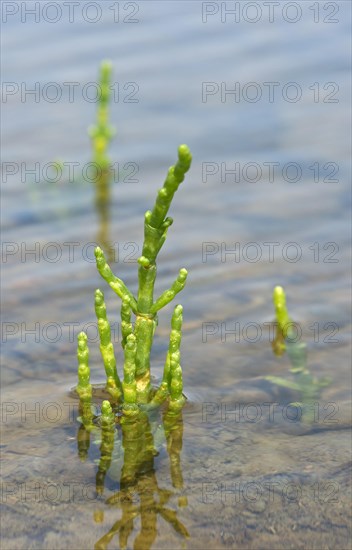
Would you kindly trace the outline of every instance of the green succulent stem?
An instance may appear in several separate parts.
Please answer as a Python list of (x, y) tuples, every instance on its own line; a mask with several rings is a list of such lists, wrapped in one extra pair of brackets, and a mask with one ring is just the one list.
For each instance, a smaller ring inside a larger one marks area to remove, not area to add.
[(273, 299), (276, 315), (276, 319), (279, 327), (283, 335), (285, 340), (293, 337), (293, 330), (292, 332), (293, 323), (288, 313), (286, 303), (286, 296), (284, 290), (281, 286), (275, 286), (273, 294)]
[(157, 271), (155, 262), (158, 254), (166, 238), (168, 228), (172, 223), (172, 219), (166, 217), (173, 197), (191, 164), (191, 155), (187, 145), (181, 145), (178, 150), (178, 162), (170, 168), (163, 186), (159, 191), (152, 211), (147, 211), (145, 215), (144, 232), (144, 242), (142, 250), (142, 255), (139, 259), (139, 268), (138, 272), (139, 286), (137, 305), (137, 315), (135, 331), (137, 342), (136, 365), (136, 377), (144, 381), (144, 386), (141, 390), (140, 395), (142, 399), (147, 399), (150, 391), (150, 377), (146, 380), (150, 371), (150, 354), (156, 323), (155, 316), (157, 312), (174, 298), (174, 297), (185, 285), (187, 273), (185, 269), (181, 270), (178, 278), (169, 290), (163, 293), (154, 305), (154, 287)]
[(131, 416), (138, 413), (137, 400), (136, 366), (135, 360), (136, 352), (136, 339), (134, 334), (130, 334), (127, 338), (126, 344), (124, 350), (124, 377), (122, 385), (124, 397), (123, 410), (126, 415)]
[(121, 308), (121, 328), (122, 338), (121, 345), (124, 350), (127, 338), (133, 331), (133, 327), (131, 321), (131, 310), (129, 298), (127, 298), (122, 301)]
[(104, 254), (100, 247), (96, 247), (95, 251), (96, 265), (99, 272), (102, 277), (122, 300), (128, 299), (132, 310), (135, 314), (137, 311), (137, 304), (136, 300), (133, 295), (126, 286), (121, 279), (120, 279), (113, 274), (111, 268), (107, 262)]
[(176, 295), (183, 289), (186, 283), (188, 273), (186, 269), (182, 268), (179, 272), (179, 274), (177, 278), (169, 289), (163, 292), (159, 298), (156, 301), (151, 308), (151, 312), (154, 313), (166, 306), (170, 302), (171, 302)]
[[(189, 149), (186, 145), (180, 145), (178, 151), (178, 160), (176, 164), (170, 168), (164, 183), (163, 188), (159, 190), (155, 204), (150, 216), (149, 225), (154, 228), (162, 228), (173, 197), (183, 179), (184, 181), (185, 173), (189, 170), (192, 159)], [(145, 247), (149, 244), (147, 238), (145, 242)], [(146, 255), (145, 250), (143, 247), (143, 255)], [(154, 261), (156, 256), (155, 254)]]
[(92, 387), (90, 383), (89, 353), (89, 350), (87, 342), (87, 337), (86, 333), (82, 332), (78, 334), (78, 345), (77, 349), (78, 367), (78, 379), (77, 392), (82, 402), (90, 402), (92, 395)]
[(117, 373), (114, 349), (111, 339), (111, 331), (110, 324), (107, 318), (106, 311), (106, 307), (104, 299), (104, 295), (98, 288), (95, 293), (95, 310), (98, 323), (98, 328), (100, 340), (100, 349), (103, 360), (106, 375), (108, 382), (108, 391), (112, 392), (112, 397), (117, 401), (122, 397), (122, 385)]
[(182, 371), (180, 363), (180, 348), (182, 333), (183, 309), (181, 305), (177, 305), (174, 310), (171, 323), (172, 329), (170, 335), (169, 351), (170, 363), (170, 373), (169, 377), (170, 383), (169, 387), (170, 395), (170, 409), (176, 413), (180, 411), (184, 405), (185, 399), (183, 392), (183, 384)]
[(167, 353), (164, 368), (162, 381), (159, 387), (155, 393), (150, 403), (151, 407), (159, 406), (166, 400), (169, 395), (170, 379), (170, 355), (168, 351)]

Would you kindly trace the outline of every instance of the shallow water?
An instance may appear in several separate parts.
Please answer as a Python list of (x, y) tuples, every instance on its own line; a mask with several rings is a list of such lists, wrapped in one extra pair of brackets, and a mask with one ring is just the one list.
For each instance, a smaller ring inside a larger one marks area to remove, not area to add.
[[(12, 94), (4, 106), (3, 128), (7, 138), (3, 151), (3, 163), (27, 163), (15, 175), (6, 177), (7, 164), (2, 179), (3, 258), (2, 387), (3, 413), (3, 548), (92, 548), (120, 517), (120, 511), (104, 502), (119, 486), (118, 474), (111, 473), (103, 499), (93, 493), (100, 448), (92, 446), (88, 460), (82, 464), (77, 457), (77, 405), (69, 392), (76, 382), (75, 336), (89, 325), (92, 382), (102, 382), (102, 369), (94, 328), (93, 289), (103, 288), (118, 341), (119, 303), (97, 274), (91, 255), (102, 229), (94, 205), (93, 186), (63, 179), (54, 184), (43, 182), (43, 166), (56, 159), (78, 163), (78, 177), (90, 155), (86, 128), (94, 119), (96, 105), (81, 96), (84, 84), (95, 81), (100, 60), (111, 58), (121, 95), (111, 106), (111, 119), (118, 132), (111, 148), (111, 157), (120, 163), (120, 179), (112, 187), (111, 218), (104, 235), (113, 242), (116, 254), (113, 270), (136, 292), (136, 261), (141, 249), (143, 212), (150, 206), (180, 143), (186, 142), (193, 152), (193, 164), (172, 205), (173, 223), (159, 260), (157, 294), (168, 286), (182, 265), (189, 270), (189, 280), (178, 300), (184, 305), (183, 366), (185, 391), (189, 400), (183, 412), (182, 487), (172, 487), (167, 449), (164, 441), (153, 464), (159, 487), (170, 492), (168, 505), (190, 533), (186, 539), (159, 516), (154, 548), (282, 548), (283, 540), (288, 548), (347, 548), (350, 541), (349, 502), (350, 421), (349, 274), (349, 181), (348, 22), (351, 8), (348, 2), (329, 3), (339, 8), (335, 16), (323, 7), (316, 24), (311, 2), (299, 2), (303, 17), (290, 25), (279, 13), (272, 24), (264, 14), (257, 23), (247, 23), (241, 11), (240, 22), (221, 22), (221, 12), (202, 21), (202, 2), (147, 2), (137, 2), (139, 23), (114, 23), (109, 2), (104, 2), (101, 22), (89, 23), (78, 14), (72, 24), (63, 16), (56, 24), (28, 19), (24, 24), (14, 15), (4, 26), (4, 81), (44, 88), (46, 83), (79, 82), (73, 103), (66, 92), (57, 103)], [(272, 354), (269, 329), (273, 316), (271, 293), (277, 283), (286, 289), (290, 314), (302, 326), (302, 338), (308, 345), (308, 365), (315, 377), (331, 376), (332, 384), (323, 390), (315, 410), (320, 414), (311, 430), (291, 418), (285, 404), (299, 397), (266, 382), (265, 375), (290, 377), (288, 357), (277, 358)], [(215, 94), (202, 101), (202, 83), (227, 83), (228, 89), (254, 81), (264, 95), (256, 102)], [(152, 359), (154, 375), (160, 376), (167, 344), (171, 307), (161, 314)], [(290, 81), (302, 90), (302, 98), (294, 103), (282, 98), (283, 86)], [(137, 104), (126, 101), (125, 83), (138, 85)], [(265, 82), (279, 83), (273, 103), (267, 100)], [(131, 547), (142, 526), (138, 517), (127, 545)], [(23, 172), (39, 162), (39, 181)], [(136, 167), (135, 182), (127, 181), (128, 161)], [(274, 182), (269, 181), (268, 163), (276, 162)], [(120, 2), (121, 17), (129, 15), (130, 6)], [(326, 102), (335, 88), (337, 102)], [(240, 171), (240, 177), (225, 173), (223, 169)], [(338, 18), (336, 23), (323, 22), (324, 17)], [(119, 548), (116, 536), (108, 548)], [(268, 404), (278, 406), (271, 417)], [(258, 164), (263, 176), (255, 180)], [(303, 171), (297, 182), (293, 170)]]

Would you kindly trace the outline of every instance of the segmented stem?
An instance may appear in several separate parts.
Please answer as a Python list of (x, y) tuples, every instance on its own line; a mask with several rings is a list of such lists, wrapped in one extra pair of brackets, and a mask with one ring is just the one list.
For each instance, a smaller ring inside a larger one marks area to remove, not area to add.
[(136, 368), (135, 362), (136, 348), (136, 339), (134, 334), (130, 334), (127, 338), (126, 344), (124, 350), (124, 379), (122, 384), (123, 388), (124, 398), (123, 410), (125, 414), (130, 416), (138, 413), (138, 408), (136, 404), (137, 400)]
[(170, 362), (170, 383), (169, 387), (170, 397), (170, 410), (177, 412), (184, 406), (185, 398), (183, 395), (183, 386), (182, 371), (180, 363), (180, 348), (182, 333), (182, 323), (183, 319), (182, 315), (183, 309), (181, 305), (177, 305), (174, 310), (171, 323), (172, 328), (170, 336), (169, 352)]
[(121, 329), (122, 339), (121, 343), (123, 350), (124, 348), (128, 337), (133, 331), (131, 320), (131, 310), (130, 303), (128, 297), (122, 301), (121, 308)]
[(98, 288), (95, 293), (95, 310), (98, 323), (98, 328), (100, 340), (100, 349), (108, 382), (108, 389), (113, 392), (113, 396), (116, 401), (122, 397), (122, 385), (117, 373), (114, 349), (111, 339), (111, 329), (106, 313), (106, 307), (104, 299), (104, 295)]
[(284, 290), (281, 286), (275, 286), (273, 294), (273, 299), (276, 315), (276, 319), (280, 329), (285, 339), (290, 337), (290, 333), (292, 333), (292, 321), (288, 314), (286, 303), (286, 296)]
[(162, 404), (166, 399), (169, 395), (170, 375), (170, 356), (168, 351), (167, 353), (163, 373), (163, 378), (161, 383), (159, 387), (155, 393), (150, 403), (151, 407), (158, 406)]
[(184, 180), (185, 174), (189, 169), (191, 164), (192, 158), (189, 148), (184, 144), (179, 146), (178, 151), (178, 161), (174, 166), (170, 167), (162, 189), (159, 190), (155, 204), (150, 217), (150, 226), (156, 228), (160, 227), (164, 221), (170, 206), (172, 199), (180, 184)]
[(119, 297), (123, 300), (129, 299), (132, 310), (135, 312), (137, 311), (137, 304), (136, 300), (133, 295), (126, 286), (121, 279), (120, 279), (113, 274), (111, 269), (107, 262), (103, 252), (99, 247), (96, 247), (95, 252), (96, 262), (97, 268), (100, 274), (104, 279), (110, 286)]
[(183, 289), (186, 283), (187, 275), (188, 274), (186, 269), (182, 267), (177, 278), (169, 289), (163, 292), (159, 298), (156, 301), (151, 308), (151, 313), (155, 313), (159, 310), (166, 306), (170, 302), (171, 302), (176, 295)]
[(76, 389), (81, 401), (85, 402), (91, 400), (92, 396), (92, 387), (90, 383), (89, 355), (89, 350), (87, 342), (87, 337), (86, 333), (82, 332), (78, 334), (78, 345), (77, 349), (78, 369), (78, 384)]

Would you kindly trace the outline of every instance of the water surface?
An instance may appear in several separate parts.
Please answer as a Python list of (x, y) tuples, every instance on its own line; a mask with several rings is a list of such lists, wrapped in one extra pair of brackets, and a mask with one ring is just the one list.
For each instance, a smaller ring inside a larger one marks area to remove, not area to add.
[[(92, 382), (103, 382), (102, 367), (94, 331), (93, 291), (98, 287), (105, 291), (110, 318), (118, 330), (119, 302), (97, 273), (91, 255), (101, 229), (91, 184), (61, 180), (54, 184), (44, 182), (42, 167), (56, 159), (79, 163), (78, 174), (90, 157), (86, 128), (94, 120), (95, 104), (83, 98), (83, 85), (96, 81), (100, 60), (110, 58), (121, 95), (111, 106), (111, 122), (118, 127), (110, 156), (120, 164), (120, 179), (113, 184), (110, 222), (106, 230), (117, 254), (113, 269), (136, 292), (137, 258), (141, 250), (143, 213), (150, 206), (180, 143), (186, 142), (193, 152), (193, 165), (172, 206), (174, 222), (159, 260), (157, 292), (166, 289), (183, 265), (189, 270), (189, 280), (178, 300), (184, 305), (183, 370), (188, 403), (183, 413), (182, 488), (172, 488), (167, 449), (164, 442), (153, 466), (160, 487), (171, 492), (170, 505), (191, 536), (184, 538), (159, 516), (154, 548), (282, 548), (283, 540), (288, 548), (346, 548), (350, 540), (348, 470), (350, 458), (349, 419), (350, 388), (349, 243), (349, 88), (347, 47), (350, 10), (348, 2), (336, 2), (338, 23), (324, 23), (322, 13), (317, 24), (309, 2), (300, 2), (302, 18), (291, 24), (278, 15), (272, 24), (264, 14), (257, 23), (222, 21), (220, 13), (202, 21), (202, 2), (138, 2), (138, 23), (114, 23), (110, 2), (102, 2), (102, 19), (93, 25), (78, 14), (72, 24), (64, 16), (56, 23), (10, 18), (3, 31), (4, 81), (44, 88), (48, 82), (58, 83), (65, 91), (57, 103), (13, 93), (4, 106), (4, 134), (3, 163), (25, 163), (14, 176), (3, 177), (3, 365), (3, 479), (5, 486), (3, 548), (92, 548), (119, 518), (120, 512), (94, 496), (97, 448), (83, 465), (77, 458), (77, 409), (69, 392), (76, 382), (75, 336), (85, 326), (90, 328)], [(318, 377), (331, 376), (332, 384), (322, 392), (316, 429), (303, 430), (279, 411), (271, 422), (266, 403), (283, 405), (298, 398), (265, 382), (264, 375), (289, 376), (289, 359), (274, 357), (269, 340), (269, 323), (273, 320), (272, 289), (278, 283), (286, 288), (291, 316), (302, 326), (302, 337), (308, 344), (310, 370)], [(153, 352), (153, 373), (160, 377), (166, 349), (171, 306), (161, 314)], [(221, 82), (230, 90), (251, 83), (264, 94), (255, 102), (221, 95)], [(254, 423), (252, 407), (244, 421), (224, 412), (253, 403), (263, 412)], [(291, 81), (303, 96), (294, 103), (282, 97), (284, 86)], [(71, 495), (63, 491), (71, 483), (90, 486), (91, 493)], [(136, 182), (127, 181), (125, 163), (137, 165)], [(202, 83), (209, 83), (220, 91), (202, 98)], [(79, 82), (73, 103), (64, 82)], [(272, 103), (266, 94), (268, 82), (278, 83)], [(57, 404), (60, 414), (49, 419), (49, 403)], [(24, 172), (39, 163), (39, 179)], [(128, 543), (130, 548), (140, 529), (138, 519)], [(255, 482), (263, 494), (243, 493)], [(335, 425), (328, 422), (329, 403), (333, 403)], [(119, 486), (112, 476), (105, 497)], [(136, 104), (127, 100), (132, 89), (138, 89)], [(63, 490), (56, 496), (47, 492), (53, 484)], [(275, 166), (274, 181), (270, 181), (268, 165)], [(126, 17), (129, 7), (119, 2), (121, 13)], [(336, 102), (323, 101), (334, 90)], [(108, 548), (119, 548), (116, 537)], [(287, 490), (301, 491), (295, 499)], [(263, 174), (255, 182), (258, 165)], [(31, 491), (39, 483), (39, 495)], [(297, 168), (302, 174), (294, 181)]]

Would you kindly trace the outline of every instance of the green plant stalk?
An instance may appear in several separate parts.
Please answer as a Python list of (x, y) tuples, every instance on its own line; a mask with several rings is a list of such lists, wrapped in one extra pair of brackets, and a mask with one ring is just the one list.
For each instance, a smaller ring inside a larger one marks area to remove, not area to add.
[(182, 371), (180, 363), (180, 347), (182, 335), (182, 323), (183, 319), (182, 315), (183, 309), (181, 305), (175, 307), (171, 322), (172, 328), (170, 335), (169, 351), (170, 363), (170, 376), (169, 378), (170, 382), (169, 386), (170, 398), (170, 411), (177, 413), (181, 410), (184, 404), (185, 400), (183, 393), (183, 386)]
[(116, 362), (113, 345), (111, 341), (111, 328), (106, 313), (106, 307), (104, 299), (104, 295), (98, 288), (95, 293), (95, 311), (98, 323), (98, 327), (100, 342), (100, 349), (103, 360), (105, 370), (107, 379), (107, 389), (115, 401), (118, 401), (122, 396), (122, 385), (117, 373)]
[(77, 392), (80, 398), (83, 403), (90, 403), (92, 396), (92, 387), (90, 383), (89, 355), (89, 351), (87, 343), (87, 337), (86, 333), (82, 332), (78, 334), (78, 345), (77, 349), (78, 367), (78, 379)]
[(121, 279), (120, 279), (113, 274), (111, 269), (107, 262), (103, 252), (100, 247), (96, 247), (95, 250), (96, 265), (99, 272), (102, 277), (109, 285), (118, 296), (123, 300), (129, 300), (130, 306), (133, 312), (136, 313), (137, 311), (137, 304), (136, 300), (133, 295), (126, 286)]
[(185, 402), (185, 398), (182, 392), (183, 388), (182, 371), (180, 364), (180, 360), (179, 353), (173, 355), (170, 360), (170, 371), (171, 375), (170, 390), (170, 402), (169, 407), (170, 411), (179, 412), (182, 408)]
[(127, 339), (124, 351), (124, 379), (122, 384), (124, 397), (123, 411), (126, 416), (136, 416), (139, 412), (138, 406), (136, 405), (137, 399), (136, 370), (135, 362), (136, 350), (136, 339), (134, 334), (130, 334)]
[(80, 399), (79, 404), (79, 410), (82, 424), (80, 426), (77, 440), (79, 457), (82, 462), (86, 460), (90, 444), (90, 433), (93, 428), (93, 416), (91, 408), (92, 402), (92, 387), (90, 383), (89, 355), (89, 351), (87, 343), (87, 335), (82, 331), (78, 336), (78, 345), (77, 349), (78, 365), (78, 384), (76, 389)]
[(149, 405), (151, 408), (160, 406), (167, 398), (171, 394), (169, 393), (170, 379), (170, 356), (168, 351), (167, 353), (163, 373), (163, 378), (161, 383), (159, 387), (155, 393)]
[(294, 325), (288, 313), (286, 303), (286, 296), (283, 288), (279, 286), (274, 288), (273, 299), (278, 327), (278, 329), (281, 333), (284, 339), (283, 345), (287, 352), (291, 361), (292, 367), (290, 371), (295, 374), (302, 373), (308, 373), (307, 364), (307, 347), (305, 343), (296, 341), (296, 336), (292, 328)]
[[(136, 377), (139, 399), (143, 402), (148, 402), (150, 391), (150, 355), (156, 323), (155, 316), (158, 310), (172, 300), (177, 293), (182, 290), (186, 281), (187, 271), (183, 269), (176, 282), (167, 293), (163, 293), (163, 300), (154, 304), (154, 286), (157, 272), (156, 265), (156, 258), (166, 238), (168, 228), (172, 223), (172, 218), (166, 218), (173, 197), (191, 164), (191, 156), (187, 146), (181, 145), (178, 150), (178, 160), (175, 166), (170, 168), (162, 189), (159, 190), (153, 210), (145, 212), (144, 241), (142, 255), (139, 259), (139, 268), (138, 272), (139, 284), (135, 333), (137, 342), (136, 361)], [(181, 282), (177, 281), (181, 276)]]
[(133, 333), (133, 327), (131, 321), (131, 309), (129, 299), (123, 300), (121, 306), (121, 326), (122, 340), (121, 345), (124, 350), (128, 336)]
[(285, 340), (290, 338), (292, 335), (292, 321), (288, 313), (286, 303), (286, 296), (284, 290), (281, 286), (275, 286), (273, 294), (273, 299), (276, 315), (276, 319), (279, 327), (283, 335)]
[(151, 407), (161, 405), (170, 394), (170, 405), (175, 412), (182, 408), (185, 401), (183, 394), (182, 370), (180, 364), (180, 348), (182, 333), (182, 315), (183, 309), (181, 305), (177, 305), (174, 310), (171, 322), (171, 328), (169, 346), (165, 362), (162, 381), (154, 396), (150, 403)]

